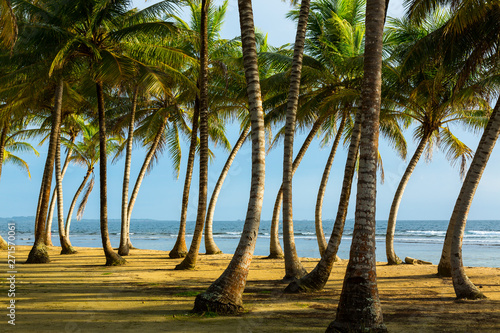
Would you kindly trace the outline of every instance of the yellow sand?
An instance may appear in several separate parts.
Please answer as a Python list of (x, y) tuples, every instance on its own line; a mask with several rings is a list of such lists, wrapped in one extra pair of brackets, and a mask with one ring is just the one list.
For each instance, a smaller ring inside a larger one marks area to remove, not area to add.
[[(262, 257), (254, 257), (244, 296), (245, 313), (237, 316), (194, 315), (190, 314), (196, 294), (208, 287), (225, 269), (231, 256), (227, 254), (210, 256), (200, 255), (196, 271), (174, 271), (174, 267), (182, 259), (168, 259), (168, 252), (149, 250), (132, 250), (125, 267), (105, 267), (102, 249), (78, 248), (79, 254), (60, 256), (58, 247), (50, 248), (51, 264), (24, 265), (30, 247), (19, 245), (16, 249), (17, 268), (16, 283), (16, 327), (7, 324), (7, 281), (2, 275), (2, 297), (0, 332), (161, 332), (323, 332), (334, 317), (347, 261), (335, 265), (330, 279), (322, 293), (287, 295), (281, 293), (285, 285), (279, 282), (285, 273), (283, 260), (269, 260)], [(386, 324), (390, 332), (500, 332), (500, 268), (467, 268), (468, 275), (488, 296), (487, 300), (455, 302), (451, 279), (436, 278), (436, 265), (410, 265), (390, 266), (380, 263), (377, 268), (379, 291)], [(315, 266), (317, 259), (302, 258), (303, 264), (309, 271)], [(0, 253), (4, 275), (7, 270), (7, 256), (5, 251)]]

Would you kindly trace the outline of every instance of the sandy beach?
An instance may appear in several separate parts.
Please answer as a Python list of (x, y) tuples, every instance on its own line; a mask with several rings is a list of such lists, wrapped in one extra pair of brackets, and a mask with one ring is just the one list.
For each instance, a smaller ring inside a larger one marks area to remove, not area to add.
[[(132, 250), (125, 267), (105, 267), (102, 249), (78, 248), (79, 254), (68, 256), (59, 255), (60, 247), (50, 248), (51, 264), (24, 265), (30, 246), (16, 246), (16, 326), (9, 325), (6, 306), (8, 285), (5, 276), (7, 269), (7, 253), (2, 251), (2, 314), (1, 332), (154, 332), (158, 331), (181, 332), (323, 332), (334, 318), (347, 260), (336, 264), (326, 288), (319, 293), (290, 295), (281, 293), (285, 286), (279, 281), (285, 273), (283, 260), (271, 260), (260, 257), (254, 257), (244, 296), (245, 312), (237, 316), (218, 316), (209, 312), (202, 316), (190, 314), (196, 294), (207, 288), (223, 271), (232, 256), (228, 254), (210, 256), (200, 255), (197, 269), (190, 271), (174, 271), (174, 267), (182, 259), (168, 259), (168, 252), (153, 250)], [(436, 265), (411, 265), (389, 266), (381, 262), (377, 267), (379, 290), (385, 322), (390, 332), (500, 332), (500, 268), (467, 267), (467, 273), (473, 282), (480, 287), (488, 298), (477, 301), (455, 301), (452, 280), (435, 277)], [(303, 264), (309, 271), (314, 267), (318, 259), (302, 258)]]

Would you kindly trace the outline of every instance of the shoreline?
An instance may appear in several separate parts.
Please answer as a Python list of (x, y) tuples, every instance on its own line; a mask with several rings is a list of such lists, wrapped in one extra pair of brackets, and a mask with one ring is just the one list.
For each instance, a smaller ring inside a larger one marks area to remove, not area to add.
[[(133, 249), (127, 259), (128, 265), (106, 268), (103, 249), (78, 247), (76, 255), (59, 255), (60, 247), (50, 247), (49, 252), (52, 262), (47, 264), (23, 264), (31, 247), (17, 245), (16, 250), (17, 271), (16, 278), (16, 326), (7, 325), (7, 315), (0, 327), (6, 327), (6, 332), (50, 332), (60, 330), (65, 332), (144, 331), (195, 332), (235, 332), (239, 330), (257, 332), (315, 332), (323, 331), (334, 318), (347, 260), (334, 265), (330, 278), (324, 290), (318, 293), (289, 295), (281, 293), (286, 285), (278, 281), (284, 276), (284, 262), (279, 259), (266, 259), (262, 256), (254, 256), (243, 298), (245, 311), (237, 316), (190, 315), (196, 294), (206, 289), (224, 271), (232, 255), (199, 255), (196, 270), (176, 271), (172, 268), (183, 259), (168, 259), (168, 251)], [(390, 332), (500, 332), (500, 268), (478, 267), (467, 267), (466, 271), (471, 280), (478, 285), (488, 298), (480, 301), (455, 301), (451, 278), (437, 278), (435, 265), (410, 265), (388, 266), (384, 263), (377, 263), (378, 284), (385, 322)], [(316, 264), (318, 259), (300, 258), (309, 272)], [(6, 268), (7, 252), (3, 250), (1, 264)], [(6, 286), (6, 279), (2, 279), (2, 286)]]

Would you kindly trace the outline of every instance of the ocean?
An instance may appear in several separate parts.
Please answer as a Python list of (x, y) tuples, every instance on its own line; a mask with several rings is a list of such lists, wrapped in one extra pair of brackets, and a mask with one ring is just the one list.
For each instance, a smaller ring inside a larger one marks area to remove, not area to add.
[[(403, 260), (407, 256), (431, 262), (437, 265), (439, 261), (448, 221), (444, 220), (405, 220), (397, 222), (394, 245), (396, 253)], [(468, 222), (464, 238), (463, 251), (464, 266), (473, 266), (500, 267), (500, 263), (497, 258), (500, 250), (500, 221), (488, 220), (474, 220)], [(131, 223), (131, 242), (137, 248), (169, 251), (174, 246), (178, 231), (178, 221), (168, 221), (133, 219)], [(70, 238), (73, 246), (82, 247), (101, 247), (99, 220), (84, 219), (80, 221), (72, 220)], [(314, 228), (314, 221), (307, 221), (299, 220), (294, 222), (295, 241), (299, 257), (320, 258)], [(215, 242), (224, 253), (233, 253), (238, 243), (244, 221), (216, 221), (213, 228)], [(0, 230), (7, 230), (7, 222), (16, 221), (16, 245), (33, 245), (34, 218), (26, 217), (23, 218), (1, 218), (0, 222), (3, 227)], [(260, 228), (254, 255), (265, 256), (269, 255), (270, 221), (262, 221)], [(376, 254), (378, 261), (386, 261), (385, 252), (385, 237), (386, 221), (378, 221), (376, 232), (377, 249)], [(343, 259), (348, 259), (354, 221), (347, 220), (338, 254)], [(120, 227), (120, 221), (111, 219), (108, 224), (112, 246), (117, 247), (119, 243)], [(333, 221), (327, 220), (323, 222), (325, 235), (329, 239), (333, 225)], [(189, 247), (195, 222), (188, 222), (186, 242)], [(56, 221), (55, 220), (52, 232), (54, 246), (59, 244)], [(204, 252), (203, 239), (200, 252)], [(2, 232), (2, 236), (6, 238), (6, 232)]]

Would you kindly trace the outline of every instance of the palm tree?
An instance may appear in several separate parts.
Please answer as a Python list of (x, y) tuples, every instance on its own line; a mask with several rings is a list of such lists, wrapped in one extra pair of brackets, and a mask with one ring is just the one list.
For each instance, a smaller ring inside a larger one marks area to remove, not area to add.
[(242, 298), (257, 237), (263, 200), (265, 169), (265, 143), (264, 120), (260, 89), (260, 85), (252, 7), (251, 0), (238, 0), (243, 52), (243, 60), (247, 82), (247, 91), (250, 111), (252, 144), (252, 175), (250, 197), (245, 223), (239, 244), (229, 265), (219, 278), (203, 293), (197, 296), (194, 305), (194, 311), (198, 312), (213, 311), (220, 313), (234, 313), (240, 311), (242, 307)]
[(337, 310), (336, 318), (329, 326), (326, 332), (346, 331), (363, 331), (384, 332), (388, 331), (383, 322), (382, 311), (378, 294), (376, 275), (375, 244), (375, 214), (378, 147), (379, 118), (381, 98), (382, 40), (386, 9), (386, 0), (368, 0), (366, 6), (366, 33), (364, 67), (364, 76), (361, 99), (362, 124), (355, 220), (349, 261)]
[(193, 237), (190, 248), (186, 256), (181, 263), (176, 266), (175, 269), (193, 269), (196, 264), (199, 249), (205, 221), (207, 200), (208, 164), (208, 10), (210, 6), (210, 0), (202, 0), (201, 5), (200, 36), (200, 66), (198, 82), (199, 86), (199, 109), (200, 121), (199, 125), (200, 135), (200, 154), (198, 208), (196, 222)]

